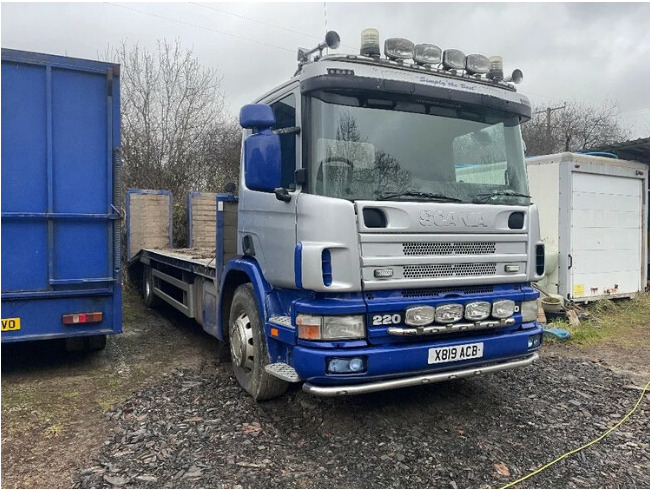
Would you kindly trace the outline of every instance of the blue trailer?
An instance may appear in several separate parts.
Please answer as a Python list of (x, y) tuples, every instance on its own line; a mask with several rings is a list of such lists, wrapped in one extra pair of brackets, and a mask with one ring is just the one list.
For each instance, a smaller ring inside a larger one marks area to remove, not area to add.
[(120, 159), (120, 122), (119, 65), (108, 63), (6, 49), (2, 49), (1, 110), (1, 257), (2, 343), (59, 338), (65, 338), (69, 347), (96, 350), (104, 347), (107, 334), (121, 333)]

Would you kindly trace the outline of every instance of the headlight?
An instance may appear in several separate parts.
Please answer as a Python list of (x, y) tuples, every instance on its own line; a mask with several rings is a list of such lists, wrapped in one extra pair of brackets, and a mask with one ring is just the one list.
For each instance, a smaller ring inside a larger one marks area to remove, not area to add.
[(515, 302), (511, 300), (500, 300), (494, 302), (492, 308), (492, 316), (500, 319), (507, 318), (513, 315), (515, 307)]
[(532, 322), (536, 320), (538, 316), (538, 307), (537, 300), (533, 300), (531, 301), (526, 301), (522, 302), (521, 306), (522, 322)]
[(334, 340), (357, 339), (365, 337), (365, 327), (363, 315), (335, 316), (325, 316), (307, 315), (299, 314), (296, 320), (298, 327), (298, 337), (302, 339), (311, 340)]
[(487, 318), (490, 314), (492, 305), (488, 302), (484, 301), (475, 302), (469, 303), (465, 305), (465, 318), (472, 321), (483, 320)]
[(412, 326), (422, 326), (427, 325), (433, 322), (435, 318), (435, 308), (430, 306), (419, 306), (410, 308), (406, 309), (405, 322), (406, 324)]
[(463, 306), (459, 304), (445, 304), (447, 305), (437, 306), (435, 313), (435, 318), (436, 322), (441, 323), (451, 323), (460, 320), (463, 316)]

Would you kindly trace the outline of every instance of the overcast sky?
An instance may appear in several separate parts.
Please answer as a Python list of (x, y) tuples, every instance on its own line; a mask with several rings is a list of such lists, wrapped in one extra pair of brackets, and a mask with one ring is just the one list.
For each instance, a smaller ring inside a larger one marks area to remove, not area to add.
[(291, 76), (296, 68), (297, 47), (313, 47), (323, 38), (326, 27), (340, 33), (343, 46), (337, 52), (358, 52), (360, 31), (368, 26), (378, 28), (382, 43), (388, 37), (405, 37), (417, 43), (432, 43), (444, 48), (458, 48), (469, 54), (503, 55), (505, 72), (519, 67), (525, 75), (519, 90), (530, 98), (537, 110), (572, 100), (598, 104), (610, 99), (618, 104), (622, 124), (630, 130), (632, 139), (650, 135), (650, 3), (640, 3), (338, 3), (10, 3), (2, 2), (1, 39), (3, 47), (93, 59), (98, 59), (108, 46), (116, 46), (124, 40), (154, 49), (156, 39), (179, 39), (207, 66), (218, 69), (230, 112), (237, 113), (240, 107)]

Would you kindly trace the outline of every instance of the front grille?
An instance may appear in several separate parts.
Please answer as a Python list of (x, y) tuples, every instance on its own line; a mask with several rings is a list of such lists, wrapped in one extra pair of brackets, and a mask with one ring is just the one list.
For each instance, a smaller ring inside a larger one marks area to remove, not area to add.
[(472, 255), (495, 254), (495, 242), (403, 242), (402, 245), (404, 255), (410, 256), (425, 255)]
[(496, 263), (465, 263), (461, 264), (442, 264), (420, 265), (408, 265), (404, 266), (403, 273), (404, 278), (411, 279), (446, 277), (486, 276), (496, 274)]
[(461, 294), (468, 295), (473, 294), (492, 293), (495, 289), (491, 286), (467, 286), (469, 287), (447, 288), (434, 288), (418, 289), (402, 290), (402, 297), (408, 298), (419, 297), (442, 296), (449, 294)]

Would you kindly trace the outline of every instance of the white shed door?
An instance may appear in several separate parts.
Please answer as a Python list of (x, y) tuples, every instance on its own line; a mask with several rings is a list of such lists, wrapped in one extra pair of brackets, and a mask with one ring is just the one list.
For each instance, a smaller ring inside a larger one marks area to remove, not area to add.
[(574, 172), (572, 176), (572, 202), (571, 247), (572, 265), (570, 273), (573, 298), (631, 293), (643, 290), (641, 282), (642, 260), (642, 183), (640, 179)]

